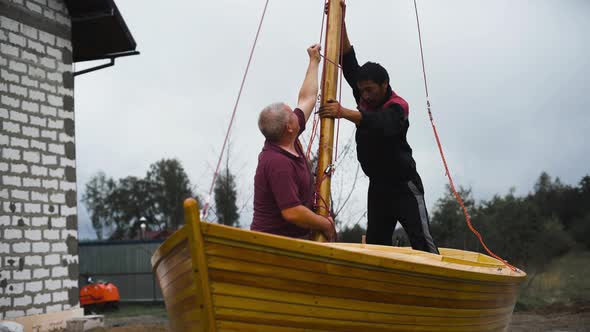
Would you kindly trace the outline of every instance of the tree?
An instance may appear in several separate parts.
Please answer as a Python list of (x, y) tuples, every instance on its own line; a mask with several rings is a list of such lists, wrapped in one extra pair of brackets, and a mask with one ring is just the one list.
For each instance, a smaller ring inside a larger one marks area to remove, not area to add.
[(392, 239), (393, 246), (402, 247), (407, 247), (411, 246), (409, 239), (403, 227), (396, 227), (393, 234)]
[(158, 203), (153, 195), (155, 186), (146, 179), (141, 179), (133, 176), (129, 176), (119, 180), (117, 186), (111, 193), (105, 204), (110, 207), (110, 217), (114, 222), (116, 226), (111, 238), (115, 239), (134, 238), (139, 232), (141, 223), (140, 219), (144, 216), (147, 229), (156, 229), (161, 230), (162, 226), (158, 217), (161, 213)]
[(155, 202), (158, 206), (159, 218), (164, 224), (163, 229), (177, 229), (184, 224), (184, 216), (183, 203), (184, 199), (195, 196), (187, 175), (180, 162), (176, 159), (162, 159), (150, 165), (146, 178), (149, 183), (152, 187), (152, 194)]
[[(477, 248), (476, 239), (467, 226), (464, 214), (448, 184), (447, 191), (445, 195), (437, 200), (431, 219), (431, 233), (436, 244), (440, 247), (456, 248), (460, 249)], [(477, 213), (475, 202), (473, 199), (471, 189), (466, 189), (460, 186), (458, 192), (467, 210), (470, 214), (472, 221), (477, 219), (476, 213)]]
[(109, 227), (113, 224), (109, 214), (109, 210), (107, 203), (108, 198), (116, 186), (115, 181), (111, 178), (107, 178), (104, 172), (99, 172), (91, 178), (89, 182), (85, 186), (85, 191), (82, 197), (82, 202), (84, 202), (90, 212), (91, 221), (97, 237), (100, 241), (104, 235), (105, 227)]
[(590, 250), (590, 212), (583, 217), (575, 221), (572, 228), (570, 233), (579, 244), (583, 246), (588, 250)]
[(338, 242), (351, 243), (360, 243), (362, 239), (362, 236), (366, 234), (366, 230), (361, 226), (358, 223), (351, 227), (347, 226), (345, 228), (338, 232)]
[(239, 217), (238, 208), (236, 204), (237, 196), (237, 192), (234, 177), (227, 167), (216, 179), (214, 189), (216, 212), (218, 218), (218, 222), (225, 225), (239, 227)]
[(116, 181), (106, 177), (104, 173), (97, 173), (86, 185), (83, 201), (88, 209), (98, 238), (102, 239), (106, 232), (110, 232), (110, 238), (117, 239), (133, 238), (139, 233), (142, 216), (148, 230), (174, 231), (183, 223), (183, 199), (195, 196), (189, 180), (180, 162), (175, 159), (163, 159), (151, 165), (145, 178), (129, 176)]

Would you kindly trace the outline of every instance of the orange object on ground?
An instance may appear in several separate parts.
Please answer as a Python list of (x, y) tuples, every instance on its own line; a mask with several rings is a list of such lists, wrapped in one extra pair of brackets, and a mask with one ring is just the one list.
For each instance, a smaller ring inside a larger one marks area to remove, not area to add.
[(81, 306), (95, 305), (104, 304), (112, 304), (117, 305), (120, 300), (120, 297), (118, 289), (115, 285), (109, 282), (105, 283), (100, 282), (96, 282), (85, 286), (81, 288), (80, 293), (80, 302)]

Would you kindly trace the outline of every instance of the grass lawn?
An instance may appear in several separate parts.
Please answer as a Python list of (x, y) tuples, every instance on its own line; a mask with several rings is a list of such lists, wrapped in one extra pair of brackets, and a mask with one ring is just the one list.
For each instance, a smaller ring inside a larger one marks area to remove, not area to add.
[(522, 290), (517, 305), (517, 309), (530, 309), (558, 304), (567, 305), (578, 303), (590, 303), (590, 251), (572, 251), (552, 262), (544, 272), (533, 277), (528, 286)]

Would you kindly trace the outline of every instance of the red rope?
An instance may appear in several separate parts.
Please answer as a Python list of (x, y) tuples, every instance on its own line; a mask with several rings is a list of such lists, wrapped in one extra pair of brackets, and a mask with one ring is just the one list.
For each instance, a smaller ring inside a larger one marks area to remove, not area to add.
[[(341, 18), (340, 43), (340, 64), (344, 63), (343, 62), (343, 40), (344, 36), (343, 32), (345, 21), (345, 15), (344, 8), (342, 9)], [(338, 119), (335, 144), (335, 148), (334, 159), (333, 163), (336, 163), (338, 156), (338, 149), (339, 135), (341, 106), (338, 109), (338, 115), (337, 119)], [(339, 96), (338, 101), (340, 105), (341, 105), (342, 95), (342, 87), (343, 69), (341, 65), (337, 67), (339, 67), (340, 74), (339, 85)], [(345, 0), (344, 3), (345, 5)]]
[[(309, 160), (310, 158), (311, 151), (314, 140), (317, 135), (317, 130), (319, 122), (319, 117), (316, 111), (317, 103), (314, 107), (314, 113), (313, 111), (314, 116), (311, 134), (306, 153), (306, 159)], [(324, 12), (325, 7), (329, 0), (324, 0), (324, 4), (322, 10), (322, 19), (320, 29), (320, 33), (319, 44), (322, 44), (324, 28), (325, 18), (326, 16)], [(322, 83), (324, 77), (324, 73), (322, 73)]]
[(423, 48), (420, 25), (416, 0), (413, 0), (415, 9), (419, 40), (424, 84), (427, 102), (427, 107), (428, 113), (442, 161), (446, 172), (452, 192), (460, 206), (464, 214), (468, 227), (476, 236), (488, 254), (504, 263), (509, 268), (516, 272), (518, 270), (506, 261), (491, 251), (485, 244), (482, 236), (473, 226), (468, 212), (460, 196), (456, 190), (454, 184), (452, 177), (450, 173), (440, 140), (432, 115), (428, 89), (425, 65)]
[[(258, 40), (265, 15), (268, 6), (269, 0), (266, 0), (255, 38), (251, 49), (247, 65), (243, 76), (238, 94), (233, 110), (226, 134), (219, 157), (212, 181), (207, 199), (208, 200), (210, 199), (218, 173), (220, 165), (229, 136), (234, 120), (243, 89), (251, 63), (256, 45)], [(209, 202), (207, 201), (203, 209), (203, 217), (204, 219), (207, 215), (209, 207)]]

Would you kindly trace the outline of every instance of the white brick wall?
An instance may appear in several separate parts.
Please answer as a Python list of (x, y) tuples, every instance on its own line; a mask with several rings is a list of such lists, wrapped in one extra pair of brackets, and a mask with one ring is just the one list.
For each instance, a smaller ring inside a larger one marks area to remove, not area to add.
[(36, 279), (42, 279), (46, 278), (50, 276), (50, 269), (40, 268), (39, 269), (35, 269), (33, 272), (33, 278)]
[(58, 181), (56, 180), (43, 180), (43, 186), (48, 189), (58, 189)]
[(41, 205), (42, 204), (32, 203), (28, 203), (24, 204), (24, 211), (25, 213), (36, 214), (41, 213), (42, 210)]
[(34, 303), (37, 305), (43, 304), (47, 303), (51, 301), (51, 295), (47, 293), (43, 294), (37, 294), (34, 298)]
[(26, 313), (27, 316), (36, 315), (43, 313), (43, 309), (39, 308), (36, 308), (34, 307), (27, 310)]
[(57, 115), (57, 108), (45, 105), (41, 105), (40, 110), (43, 115), (56, 117)]
[(40, 187), (41, 185), (41, 181), (40, 179), (30, 178), (23, 178), (23, 186), (26, 187)]
[[(39, 111), (39, 104), (32, 102), (24, 101), (21, 106), (22, 110), (26, 111), (30, 113), (38, 113)], [(38, 83), (35, 81), (30, 81), (36, 83)], [(26, 80), (26, 75), (25, 78)]]
[(39, 129), (34, 127), (23, 126), (22, 129), (22, 134), (29, 137), (37, 138), (40, 136), (39, 133)]
[(23, 160), (24, 160), (31, 163), (39, 163), (40, 161), (40, 153), (35, 151), (26, 151), (24, 152), (23, 153)]
[(78, 281), (76, 280), (64, 280), (63, 283), (63, 287), (68, 289), (73, 288), (79, 287), (78, 286)]
[(20, 242), (12, 244), (12, 252), (17, 253), (30, 253), (31, 251), (31, 244), (27, 242)]
[(24, 291), (24, 283), (20, 282), (13, 282), (15, 283), (11, 283), (12, 289), (13, 290), (8, 289), (6, 292), (6, 294), (11, 294), (18, 295), (23, 293)]
[(21, 230), (13, 229), (5, 229), (4, 232), (4, 239), (6, 240), (17, 239), (21, 239), (22, 237), (22, 232)]
[(62, 291), (60, 292), (55, 292), (52, 294), (53, 300), (54, 303), (67, 301), (68, 299), (68, 295), (67, 291)]
[(62, 229), (66, 227), (66, 218), (63, 217), (59, 218), (52, 218), (53, 226), (57, 228)]
[(60, 234), (59, 230), (44, 230), (43, 233), (43, 238), (46, 240), (59, 240), (60, 238)]
[(42, 256), (26, 256), (25, 259), (25, 264), (28, 266), (41, 266), (43, 263)]
[(13, 279), (16, 280), (20, 280), (27, 281), (31, 279), (31, 270), (24, 270), (20, 271), (13, 271)]
[(48, 193), (44, 193), (33, 191), (31, 193), (31, 200), (33, 201), (37, 201), (48, 202)]
[(61, 304), (57, 304), (53, 305), (47, 306), (47, 310), (46, 308), (47, 313), (58, 312), (62, 311), (63, 309), (63, 305)]
[(18, 133), (21, 131), (21, 127), (18, 123), (14, 123), (9, 121), (3, 121), (2, 126), (3, 131), (7, 132), (8, 133)]
[(41, 230), (26, 230), (25, 233), (25, 238), (26, 238), (33, 241), (37, 241), (41, 240), (42, 235)]
[(29, 200), (29, 198), (30, 196), (28, 191), (18, 190), (12, 190), (11, 193), (13, 199), (24, 200)]
[(29, 292), (38, 292), (42, 290), (43, 288), (43, 282), (41, 281), (37, 281), (33, 282), (30, 282), (26, 283), (25, 290)]
[(0, 297), (0, 307), (7, 307), (11, 306), (11, 299), (7, 297)]
[(14, 298), (13, 304), (14, 302), (14, 307), (18, 307), (29, 306), (31, 303), (32, 305), (32, 300), (31, 296), (25, 295), (25, 296)]
[(60, 259), (60, 255), (54, 254), (49, 255), (45, 256), (45, 265), (50, 266), (57, 265), (61, 263)]
[[(11, 0), (12, 6), (8, 10), (18, 7), (19, 14), (0, 12), (0, 211), (0, 263), (1, 279), (5, 279), (10, 287), (0, 288), (0, 319), (59, 311), (78, 305), (76, 297), (70, 302), (68, 288), (77, 287), (77, 277), (73, 280), (68, 276), (69, 264), (77, 264), (78, 256), (69, 254), (65, 239), (69, 236), (77, 237), (76, 230), (66, 230), (66, 217), (77, 214), (76, 208), (65, 206), (67, 190), (76, 190), (76, 184), (65, 180), (65, 166), (75, 167), (75, 162), (66, 152), (66, 143), (74, 142), (74, 137), (65, 132), (64, 119), (75, 119), (71, 107), (71, 98), (64, 104), (64, 97), (73, 98), (74, 90), (64, 85), (64, 75), (71, 74), (73, 67), (71, 63), (64, 63), (64, 58), (71, 58), (72, 42), (55, 35), (55, 31), (72, 28), (64, 0)], [(6, 257), (11, 258), (11, 268), (6, 270)], [(51, 23), (60, 26), (58, 30), (52, 28)], [(5, 16), (18, 17), (21, 22)], [(21, 13), (28, 10), (30, 17)]]
[(31, 140), (31, 148), (42, 150), (42, 151), (46, 151), (47, 149), (47, 143), (42, 142), (35, 140)]
[(3, 159), (10, 160), (20, 160), (21, 158), (21, 154), (20, 150), (9, 148), (6, 148), (2, 149), (2, 155)]
[(51, 252), (56, 253), (63, 253), (67, 252), (67, 247), (65, 243), (52, 243), (51, 248)]
[(50, 248), (50, 244), (47, 242), (35, 242), (37, 243), (33, 243), (32, 249), (33, 247), (33, 252), (38, 253), (40, 253), (49, 252)]
[[(5, 215), (1, 215), (3, 216), (0, 216), (0, 226), (6, 226), (10, 225), (10, 217)], [(0, 243), (2, 245), (8, 246), (8, 244), (4, 243)], [(6, 252), (8, 252), (7, 250)]]
[[(62, 288), (62, 282), (61, 280), (57, 280), (51, 279), (45, 281), (45, 288), (47, 288), (49, 290), (54, 290)], [(65, 285), (64, 288), (66, 288)]]
[(21, 186), (22, 182), (21, 181), (21, 177), (15, 176), (6, 176), (6, 175), (2, 177), (3, 183), (4, 185), (8, 186), (12, 186), (17, 187)]
[(20, 317), (25, 315), (25, 311), (21, 310), (11, 310), (6, 312), (4, 317), (7, 319), (15, 318)]
[(53, 155), (45, 155), (44, 153), (42, 160), (43, 158), (42, 163), (44, 165), (57, 165), (57, 157)]
[(32, 226), (37, 227), (41, 227), (46, 225), (47, 223), (47, 217), (33, 217), (31, 221), (32, 221)]
[(28, 148), (29, 146), (29, 141), (30, 140), (13, 137), (10, 140), (11, 146), (24, 148)]
[(57, 266), (59, 267), (53, 267), (52, 270), (52, 277), (54, 278), (67, 276), (68, 273), (68, 269), (65, 267)]

